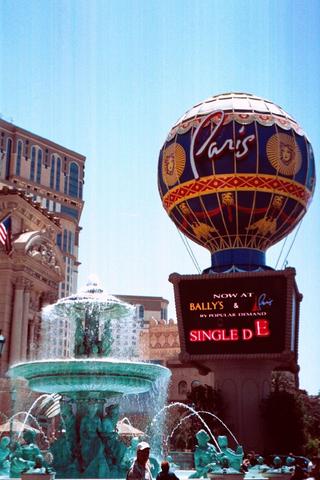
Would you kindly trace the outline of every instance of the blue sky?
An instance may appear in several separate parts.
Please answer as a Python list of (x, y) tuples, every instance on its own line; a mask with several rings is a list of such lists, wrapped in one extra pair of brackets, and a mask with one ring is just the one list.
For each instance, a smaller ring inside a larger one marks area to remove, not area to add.
[[(83, 229), (80, 239), (80, 266), (79, 286), (83, 285), (90, 274), (96, 273), (109, 293), (160, 295), (170, 300), (170, 316), (175, 317), (172, 288), (167, 279), (170, 272), (197, 273), (174, 226), (162, 208), (157, 189), (157, 165), (159, 151), (171, 126), (191, 106), (212, 95), (230, 91), (244, 91), (269, 99), (280, 105), (298, 121), (307, 133), (313, 146), (317, 165), (320, 151), (318, 116), (320, 104), (320, 44), (319, 40), (320, 6), (319, 1), (205, 0), (192, 1), (142, 0), (99, 1), (91, 0), (1, 0), (0, 5), (0, 110), (3, 118), (87, 156), (84, 198), (86, 203), (81, 222)], [(300, 330), (300, 384), (312, 394), (320, 391), (320, 362), (318, 304), (319, 290), (319, 196), (317, 188), (315, 197), (287, 258), (288, 265), (297, 268), (297, 281), (303, 296)], [(202, 269), (210, 265), (210, 253), (194, 244), (193, 250)], [(267, 263), (274, 268), (281, 249), (281, 243), (267, 253)], [(292, 235), (287, 241), (279, 268), (291, 245)]]

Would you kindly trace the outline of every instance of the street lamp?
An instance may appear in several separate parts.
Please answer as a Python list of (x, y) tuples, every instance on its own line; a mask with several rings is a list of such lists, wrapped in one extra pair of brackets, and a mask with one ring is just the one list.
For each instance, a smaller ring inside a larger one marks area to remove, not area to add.
[(1, 357), (3, 350), (6, 339), (2, 333), (2, 331), (0, 328), (0, 357)]

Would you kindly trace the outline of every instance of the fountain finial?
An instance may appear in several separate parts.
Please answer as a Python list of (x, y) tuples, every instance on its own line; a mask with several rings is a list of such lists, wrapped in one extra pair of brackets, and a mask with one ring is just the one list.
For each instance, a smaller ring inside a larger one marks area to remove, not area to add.
[(100, 287), (100, 283), (97, 275), (93, 274), (89, 275), (85, 288), (81, 291), (83, 292), (94, 293), (103, 293), (103, 289)]

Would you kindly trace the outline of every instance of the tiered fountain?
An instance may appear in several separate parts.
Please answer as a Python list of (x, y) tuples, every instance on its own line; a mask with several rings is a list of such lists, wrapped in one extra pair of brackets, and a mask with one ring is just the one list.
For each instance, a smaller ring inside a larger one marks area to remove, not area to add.
[[(126, 446), (120, 439), (116, 429), (119, 411), (120, 396), (147, 392), (158, 379), (170, 379), (170, 370), (158, 365), (121, 359), (111, 358), (113, 341), (111, 333), (111, 321), (129, 314), (132, 307), (114, 297), (105, 295), (94, 281), (83, 292), (60, 300), (55, 304), (48, 307), (44, 313), (45, 323), (52, 336), (44, 341), (48, 359), (18, 364), (10, 368), (10, 377), (26, 379), (30, 388), (35, 392), (48, 393), (59, 393), (62, 397), (62, 419), (56, 441), (52, 443), (50, 448), (54, 458), (53, 465), (59, 478), (124, 478), (126, 469)], [(60, 324), (63, 319), (67, 321), (72, 346), (70, 358), (51, 358), (54, 342), (51, 328)]]

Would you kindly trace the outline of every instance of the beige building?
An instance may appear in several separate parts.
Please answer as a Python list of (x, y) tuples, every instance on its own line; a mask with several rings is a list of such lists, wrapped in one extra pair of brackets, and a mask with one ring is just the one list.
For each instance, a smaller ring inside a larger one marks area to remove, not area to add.
[(84, 180), (84, 171), (85, 157), (48, 140), (0, 119), (0, 186), (12, 186), (26, 192), (42, 207), (55, 214), (60, 220), (61, 229), (56, 235), (55, 241), (62, 253), (65, 265), (64, 277), (59, 285), (59, 297), (63, 297), (75, 292), (77, 288), (78, 266), (79, 266), (78, 257), (79, 233), (80, 229), (79, 223), (83, 205), (82, 195)]
[(5, 253), (3, 246), (1, 246), (0, 260), (0, 310), (1, 328), (6, 340), (6, 344), (1, 360), (1, 372), (5, 373), (9, 365), (23, 360), (36, 358), (40, 339), (40, 310), (45, 305), (57, 300), (59, 283), (64, 277), (65, 268), (62, 254), (56, 245), (56, 237), (61, 230), (58, 218), (43, 209), (23, 192), (5, 187), (0, 190), (0, 208), (1, 216), (11, 212), (13, 253), (9, 256)]
[(119, 352), (124, 351), (122, 352), (128, 351), (128, 345), (130, 345), (130, 358), (140, 358), (141, 354), (140, 347), (140, 332), (147, 330), (152, 319), (163, 321), (167, 320), (167, 314), (168, 300), (161, 297), (153, 296), (123, 295), (114, 295), (121, 300), (132, 305), (134, 307), (134, 311), (130, 320), (128, 319), (116, 320), (113, 324), (113, 334), (118, 347)]
[(82, 193), (85, 157), (43, 138), (0, 119), (0, 221), (10, 216), (11, 221), (12, 255), (7, 255), (4, 246), (0, 244), (0, 328), (5, 338), (5, 345), (0, 362), (1, 385), (0, 410), (8, 413), (10, 404), (9, 398), (10, 384), (5, 375), (10, 365), (20, 361), (38, 358), (41, 341), (41, 311), (42, 307), (76, 291), (77, 285), (78, 266), (79, 222), (83, 206)]
[(168, 314), (168, 300), (161, 297), (155, 296), (147, 296), (129, 295), (115, 294), (115, 296), (123, 301), (135, 306), (138, 310), (138, 317), (141, 321), (141, 327), (146, 328), (149, 324), (151, 319), (153, 318), (157, 320), (167, 320)]
[(5, 187), (0, 190), (0, 210), (2, 217), (11, 212), (12, 245), (14, 249), (9, 257), (2, 246), (0, 248), (0, 327), (6, 341), (0, 362), (1, 376), (1, 390), (0, 411), (8, 411), (10, 385), (5, 375), (10, 365), (20, 361), (37, 358), (41, 341), (41, 318), (40, 314), (42, 307), (55, 301), (58, 297), (59, 283), (64, 279), (65, 267), (62, 254), (56, 244), (56, 237), (61, 230), (58, 218), (41, 207), (23, 192), (13, 188)]

